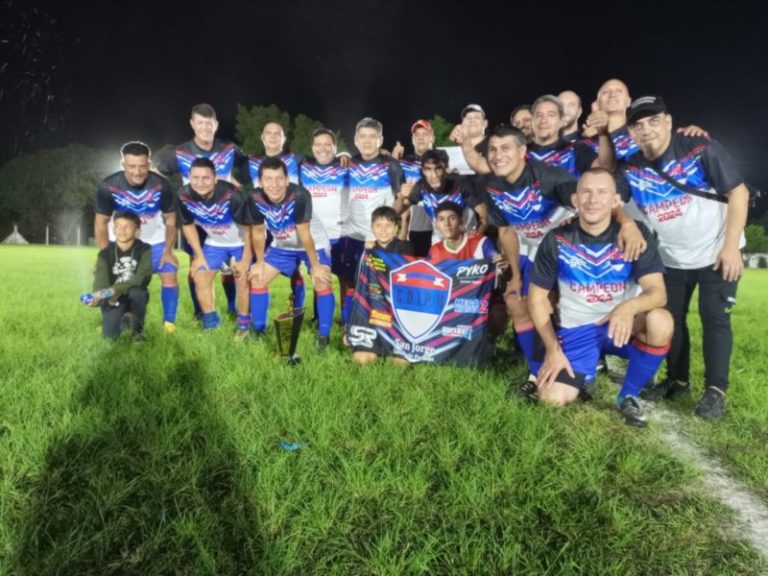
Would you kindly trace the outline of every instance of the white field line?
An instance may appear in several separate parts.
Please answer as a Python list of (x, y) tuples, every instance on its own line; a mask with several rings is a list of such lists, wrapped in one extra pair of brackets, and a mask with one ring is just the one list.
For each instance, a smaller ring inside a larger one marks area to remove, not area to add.
[(683, 421), (678, 415), (656, 403), (644, 402), (649, 418), (657, 423), (657, 427), (664, 441), (675, 455), (682, 455), (690, 460), (700, 472), (703, 484), (709, 491), (711, 496), (733, 511), (737, 515), (738, 521), (735, 532), (738, 537), (746, 540), (765, 557), (768, 558), (768, 507), (741, 482), (733, 478), (717, 459), (709, 455), (685, 434)]

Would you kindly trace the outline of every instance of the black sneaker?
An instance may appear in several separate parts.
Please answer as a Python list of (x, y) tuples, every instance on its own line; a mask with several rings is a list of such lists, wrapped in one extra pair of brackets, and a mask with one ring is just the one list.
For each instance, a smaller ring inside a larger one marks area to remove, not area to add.
[(725, 392), (714, 386), (711, 386), (706, 388), (702, 397), (695, 409), (695, 414), (705, 420), (715, 420), (721, 418), (724, 412), (724, 408)]
[(623, 417), (625, 424), (637, 427), (647, 427), (647, 421), (645, 415), (636, 398), (632, 396), (627, 396), (623, 399), (619, 409), (622, 417)]
[(538, 402), (538, 391), (536, 383), (536, 376), (529, 374), (524, 382), (518, 387), (510, 386), (507, 392), (507, 397), (516, 397), (519, 399), (534, 402)]
[(689, 383), (666, 378), (652, 385), (644, 387), (640, 394), (640, 397), (647, 400), (673, 399), (681, 397), (690, 393), (690, 388)]
[(329, 344), (329, 336), (318, 336), (316, 342), (316, 347), (318, 352), (322, 353), (328, 348)]

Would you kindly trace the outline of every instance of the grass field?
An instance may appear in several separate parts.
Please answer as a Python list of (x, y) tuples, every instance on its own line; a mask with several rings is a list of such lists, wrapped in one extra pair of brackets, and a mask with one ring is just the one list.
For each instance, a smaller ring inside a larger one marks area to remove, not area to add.
[[(215, 333), (203, 334), (190, 318), (189, 297), (183, 289), (178, 333), (162, 335), (158, 282), (153, 280), (146, 343), (104, 343), (97, 332), (99, 313), (81, 306), (76, 297), (89, 289), (94, 249), (0, 247), (0, 575), (163, 574), (426, 574), (755, 575), (767, 570), (762, 556), (741, 538), (733, 513), (709, 497), (693, 464), (669, 451), (655, 425), (644, 431), (623, 426), (613, 406), (614, 385), (602, 379), (597, 399), (560, 411), (504, 399), (505, 386), (525, 372), (520, 364), (501, 360), (485, 371), (419, 366), (405, 370), (385, 364), (362, 369), (352, 364), (336, 333), (331, 351), (319, 358), (313, 352), (314, 335), (306, 328), (301, 342), (302, 365), (291, 369), (274, 355), (272, 342), (233, 343), (231, 320)], [(690, 416), (701, 388), (700, 327), (693, 316), (696, 397), (669, 405), (683, 420), (690, 437), (768, 503), (768, 396), (765, 391), (768, 326), (763, 322), (768, 272), (748, 271), (734, 311), (736, 342), (726, 417), (713, 425)], [(282, 449), (280, 440), (296, 444), (294, 451)]]

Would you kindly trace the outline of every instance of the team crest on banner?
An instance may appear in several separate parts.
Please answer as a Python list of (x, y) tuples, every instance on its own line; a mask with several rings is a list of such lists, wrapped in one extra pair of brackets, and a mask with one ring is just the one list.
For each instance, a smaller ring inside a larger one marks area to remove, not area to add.
[(452, 287), (452, 278), (425, 261), (415, 261), (390, 271), (391, 300), (393, 313), (405, 335), (413, 342), (418, 342), (430, 333), (441, 321), (447, 309)]

